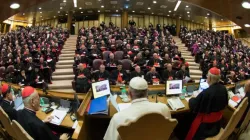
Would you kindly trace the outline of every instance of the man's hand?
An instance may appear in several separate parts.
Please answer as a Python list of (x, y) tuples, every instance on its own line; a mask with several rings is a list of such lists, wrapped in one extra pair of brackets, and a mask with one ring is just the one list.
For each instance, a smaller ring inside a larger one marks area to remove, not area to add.
[(45, 123), (47, 123), (51, 121), (54, 117), (55, 116), (48, 116), (42, 121)]
[(69, 138), (68, 134), (65, 133), (61, 135), (59, 139), (62, 140), (68, 140)]

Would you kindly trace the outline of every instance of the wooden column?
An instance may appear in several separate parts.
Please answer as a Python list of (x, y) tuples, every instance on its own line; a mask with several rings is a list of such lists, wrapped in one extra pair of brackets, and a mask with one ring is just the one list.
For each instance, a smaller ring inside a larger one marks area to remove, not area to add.
[(73, 14), (72, 11), (69, 11), (67, 21), (67, 28), (69, 32), (70, 33), (71, 33), (71, 29), (72, 19)]
[(212, 30), (212, 20), (210, 16), (209, 21), (209, 30)]
[(36, 18), (34, 17), (33, 16), (32, 25), (34, 27), (36, 23)]
[(180, 19), (177, 15), (176, 20), (176, 35), (179, 36), (180, 30)]
[(128, 27), (128, 12), (127, 11), (123, 11), (122, 14), (122, 28)]

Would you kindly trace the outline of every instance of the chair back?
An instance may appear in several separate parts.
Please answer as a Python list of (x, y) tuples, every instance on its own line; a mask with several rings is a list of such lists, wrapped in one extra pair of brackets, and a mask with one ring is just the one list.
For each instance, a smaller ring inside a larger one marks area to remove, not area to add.
[(247, 98), (245, 98), (241, 103), (237, 109), (235, 110), (226, 127), (223, 131), (220, 131), (220, 133), (213, 137), (210, 137), (205, 140), (226, 140), (232, 133), (239, 122), (242, 116), (246, 109), (248, 104), (247, 100), (249, 99)]
[(121, 61), (123, 69), (126, 70), (131, 70), (131, 65), (132, 61), (128, 59), (124, 59)]
[(95, 59), (93, 62), (93, 71), (98, 70), (101, 64), (103, 64), (103, 60), (99, 59)]
[(151, 113), (142, 116), (133, 122), (132, 122), (125, 124), (122, 125), (118, 127), (118, 131), (120, 136), (122, 140), (165, 140), (169, 139), (169, 138), (177, 124), (178, 123), (176, 119), (169, 119), (164, 117), (163, 115), (155, 113)]
[(7, 68), (7, 72), (10, 73), (14, 73), (14, 66), (13, 65), (9, 65)]
[(17, 138), (15, 133), (12, 128), (11, 123), (11, 121), (6, 113), (2, 108), (1, 106), (0, 108), (0, 120), (2, 124), (6, 130), (9, 135), (14, 138)]
[(122, 51), (116, 51), (114, 54), (114, 59), (118, 61), (118, 60), (122, 60), (123, 58), (123, 56), (124, 52)]
[(18, 138), (18, 140), (34, 140), (23, 128), (17, 121), (13, 120), (12, 123), (12, 127)]
[(245, 117), (240, 127), (240, 130), (244, 130), (242, 131), (246, 130), (247, 127), (250, 121), (250, 108), (249, 108)]
[(103, 60), (107, 60), (109, 56), (110, 52), (111, 51), (104, 51), (103, 54)]

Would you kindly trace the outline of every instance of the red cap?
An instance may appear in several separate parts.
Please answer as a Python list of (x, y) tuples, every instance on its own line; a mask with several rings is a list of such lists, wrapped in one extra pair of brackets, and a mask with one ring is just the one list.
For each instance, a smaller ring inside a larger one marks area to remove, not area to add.
[(214, 67), (210, 69), (209, 72), (214, 75), (220, 75), (220, 70), (218, 68)]
[(25, 98), (31, 95), (35, 90), (34, 88), (30, 86), (26, 86), (22, 91), (22, 97)]
[(3, 84), (1, 88), (2, 94), (7, 92), (7, 91), (9, 87), (9, 85), (7, 84)]
[(187, 62), (185, 62), (185, 66), (188, 67), (189, 67), (189, 63)]

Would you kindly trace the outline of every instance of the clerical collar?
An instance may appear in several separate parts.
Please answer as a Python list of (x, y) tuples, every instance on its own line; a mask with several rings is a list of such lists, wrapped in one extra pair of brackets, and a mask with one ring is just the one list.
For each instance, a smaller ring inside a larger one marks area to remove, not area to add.
[(132, 101), (132, 104), (142, 102), (148, 102), (148, 99), (146, 98), (138, 98), (140, 99), (136, 99)]
[(31, 113), (36, 115), (36, 112), (30, 109), (25, 107), (25, 111), (26, 110)]
[(12, 102), (5, 99), (3, 101), (8, 104), (12, 104), (10, 103)]

